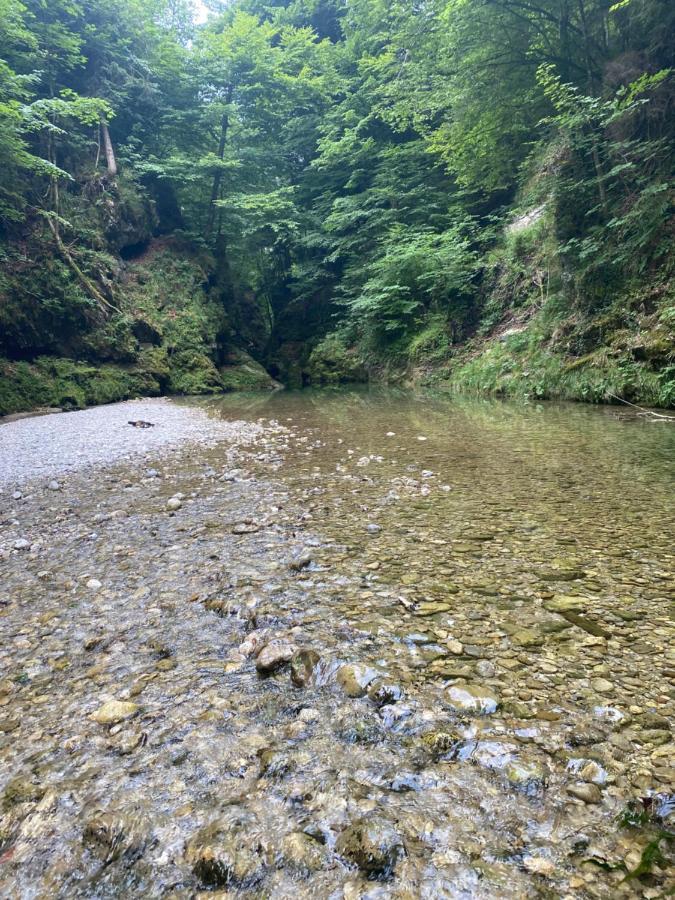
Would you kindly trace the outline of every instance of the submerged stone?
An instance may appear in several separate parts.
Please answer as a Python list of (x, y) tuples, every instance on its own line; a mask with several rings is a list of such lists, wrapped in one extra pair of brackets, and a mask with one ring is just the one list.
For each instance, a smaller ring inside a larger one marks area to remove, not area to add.
[(324, 846), (311, 836), (303, 832), (293, 832), (284, 837), (281, 844), (281, 856), (285, 866), (301, 873), (308, 873), (317, 871), (325, 865), (327, 856)]
[(403, 699), (404, 695), (403, 688), (398, 684), (392, 681), (385, 679), (376, 679), (369, 687), (367, 692), (370, 700), (378, 706), (382, 706), (395, 703)]
[(99, 709), (90, 716), (90, 719), (102, 725), (113, 725), (130, 718), (136, 714), (140, 708), (136, 703), (115, 700), (111, 700), (102, 705)]
[(595, 804), (600, 802), (602, 798), (601, 792), (598, 786), (592, 783), (581, 782), (579, 783), (571, 784), (567, 786), (567, 792), (575, 798), (581, 800), (587, 804)]
[(311, 649), (300, 649), (294, 653), (290, 661), (291, 679), (294, 685), (298, 687), (303, 687), (307, 685), (311, 679), (313, 672), (320, 660), (320, 655), (315, 651)]
[(256, 668), (259, 673), (265, 675), (271, 674), (289, 662), (293, 656), (294, 650), (293, 646), (287, 642), (279, 640), (272, 640), (260, 650), (256, 659)]
[(377, 678), (379, 673), (374, 669), (367, 666), (355, 664), (347, 664), (340, 667), (337, 673), (337, 679), (338, 683), (349, 697), (356, 698), (361, 697), (365, 695), (370, 684)]
[(498, 697), (490, 689), (479, 684), (456, 684), (447, 689), (446, 695), (449, 705), (455, 712), (462, 714), (468, 714), (488, 715), (493, 713), (497, 710), (499, 703)]
[(254, 837), (245, 829), (249, 822), (242, 823), (236, 828), (236, 823), (216, 821), (201, 829), (189, 842), (186, 848), (186, 860), (197, 877), (207, 886), (245, 888), (252, 886), (263, 878), (266, 861), (256, 847), (249, 844)]
[(401, 837), (388, 820), (378, 816), (361, 819), (353, 823), (339, 835), (335, 847), (337, 853), (357, 865), (366, 875), (384, 877), (391, 875), (399, 860), (405, 856), (405, 848)]

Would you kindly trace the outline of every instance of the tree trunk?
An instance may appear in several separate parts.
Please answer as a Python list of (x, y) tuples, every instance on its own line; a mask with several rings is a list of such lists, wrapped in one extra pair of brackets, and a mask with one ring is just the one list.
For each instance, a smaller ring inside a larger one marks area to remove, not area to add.
[(100, 125), (106, 159), (108, 174), (112, 177), (117, 176), (118, 170), (115, 155), (107, 123), (102, 118)]
[[(213, 230), (216, 209), (215, 202), (219, 199), (220, 189), (222, 178), (222, 169), (219, 168), (214, 175), (211, 192), (207, 221), (206, 232), (207, 236), (210, 236)], [(219, 160), (223, 161), (229, 125), (229, 111), (226, 109), (222, 116), (221, 123), (221, 130), (217, 154)], [(225, 102), (229, 107), (232, 97), (232, 88), (228, 88)]]

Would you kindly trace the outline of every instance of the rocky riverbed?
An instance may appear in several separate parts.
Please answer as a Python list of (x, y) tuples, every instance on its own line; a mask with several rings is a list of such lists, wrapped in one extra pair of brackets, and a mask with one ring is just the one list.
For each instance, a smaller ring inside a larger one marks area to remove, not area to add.
[[(213, 401), (206, 412), (164, 401), (131, 414), (130, 404), (1, 425), (0, 644), (0, 895), (10, 897), (172, 897), (217, 896), (368, 898), (662, 897), (673, 887), (674, 690), (672, 433), (634, 418), (570, 407), (525, 410), (497, 404), (456, 405), (392, 394), (309, 394)], [(68, 447), (85, 415), (98, 421), (86, 430), (96, 454)], [(113, 450), (104, 465), (106, 434)]]

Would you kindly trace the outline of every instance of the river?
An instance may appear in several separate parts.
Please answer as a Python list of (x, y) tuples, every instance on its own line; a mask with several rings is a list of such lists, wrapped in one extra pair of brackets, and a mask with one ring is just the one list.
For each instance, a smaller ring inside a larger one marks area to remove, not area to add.
[[(246, 394), (180, 402), (224, 421), (257, 423), (237, 446), (226, 440), (69, 471), (52, 491), (36, 479), (2, 495), (0, 614), (0, 896), (10, 898), (97, 897), (416, 898), (663, 897), (673, 888), (675, 651), (674, 510), (675, 428), (617, 408), (456, 400), (381, 389)], [(49, 416), (49, 430), (58, 430), (61, 416)]]

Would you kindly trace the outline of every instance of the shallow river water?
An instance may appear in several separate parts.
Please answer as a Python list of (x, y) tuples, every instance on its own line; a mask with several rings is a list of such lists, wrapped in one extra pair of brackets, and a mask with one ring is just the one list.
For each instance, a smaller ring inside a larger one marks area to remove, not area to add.
[(261, 422), (266, 428), (252, 445), (224, 444), (67, 475), (56, 492), (37, 481), (2, 497), (0, 576), (0, 896), (10, 898), (101, 897), (411, 898), (666, 897), (673, 892), (675, 637), (674, 523), (675, 427), (615, 409), (442, 400), (391, 391), (344, 390), (229, 397), (200, 401), (214, 417)]

